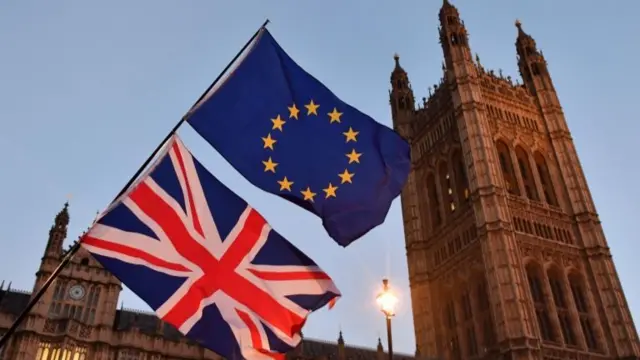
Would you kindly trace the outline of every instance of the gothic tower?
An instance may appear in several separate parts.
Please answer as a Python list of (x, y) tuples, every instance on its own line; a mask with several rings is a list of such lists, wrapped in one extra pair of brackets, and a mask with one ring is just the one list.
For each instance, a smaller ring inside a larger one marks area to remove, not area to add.
[[(69, 358), (74, 358), (71, 354), (78, 353), (78, 359), (83, 358), (88, 349), (83, 345), (87, 342), (98, 341), (102, 337), (108, 338), (112, 330), (117, 307), (117, 301), (121, 288), (120, 282), (102, 267), (84, 250), (80, 249), (62, 271), (30, 313), (28, 319), (14, 337), (12, 342), (17, 345), (11, 350), (16, 359), (41, 359), (55, 358), (65, 359), (69, 352)], [(66, 255), (68, 250), (63, 250), (63, 243), (66, 237), (69, 221), (68, 202), (56, 216), (49, 234), (49, 238), (41, 264), (36, 276), (32, 297), (44, 284)], [(93, 359), (101, 359), (100, 349), (92, 349)], [(44, 334), (53, 340), (49, 342), (33, 334)]]
[(444, 55), (443, 75), (422, 105), (416, 108), (406, 72), (400, 67), (398, 57), (392, 74), (390, 95), (394, 128), (411, 143), (413, 168), (401, 197), (413, 308), (416, 343), (422, 355), (452, 359), (575, 359), (588, 354), (594, 359), (640, 359), (640, 345), (636, 331), (545, 59), (532, 37), (517, 23), (516, 51), (523, 84), (484, 68), (472, 54), (465, 25), (456, 7), (444, 0), (439, 15), (439, 35)]

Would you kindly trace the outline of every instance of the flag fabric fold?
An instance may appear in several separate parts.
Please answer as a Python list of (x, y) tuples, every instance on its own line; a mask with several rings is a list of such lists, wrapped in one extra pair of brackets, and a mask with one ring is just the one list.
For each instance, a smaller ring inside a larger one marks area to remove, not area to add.
[(81, 239), (81, 245), (155, 311), (159, 318), (175, 326), (181, 333), (226, 358), (265, 359), (281, 358), (301, 341), (300, 331), (310, 313), (335, 300), (340, 294), (330, 277), (308, 257), (270, 227), (263, 217), (243, 200), (222, 184), (196, 160), (175, 134), (167, 144), (164, 151), (146, 173), (104, 213)]
[(320, 217), (329, 235), (342, 246), (348, 245), (384, 221), (392, 202), (400, 193), (407, 179), (410, 168), (410, 152), (408, 143), (395, 132), (341, 100), (319, 81), (294, 62), (265, 28), (244, 56), (227, 78), (191, 110), (187, 122), (247, 179), (257, 187), (295, 203)]

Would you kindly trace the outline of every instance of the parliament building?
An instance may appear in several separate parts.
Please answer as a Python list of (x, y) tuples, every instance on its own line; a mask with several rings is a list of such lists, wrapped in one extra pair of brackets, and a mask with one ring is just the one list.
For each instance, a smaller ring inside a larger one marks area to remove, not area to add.
[[(395, 360), (428, 359), (581, 360), (640, 359), (640, 342), (545, 58), (533, 39), (517, 21), (515, 45), (522, 82), (484, 68), (468, 44), (468, 33), (456, 7), (444, 0), (440, 13), (440, 40), (444, 54), (442, 79), (417, 103), (407, 75), (396, 56), (391, 78), (390, 103), (395, 130), (411, 143), (413, 167), (401, 197), (416, 343), (416, 356), (394, 355)], [(150, 313), (118, 308), (121, 283), (81, 249), (31, 312), (5, 348), (0, 350), (0, 360), (155, 360), (220, 359), (215, 354), (184, 338), (177, 330)], [(69, 220), (67, 205), (55, 216), (32, 292), (19, 291), (0, 286), (0, 333), (5, 332), (61, 261)], [(335, 343), (306, 339), (287, 356), (291, 359), (382, 360), (388, 359), (379, 341), (377, 348), (368, 349), (346, 346), (341, 333)]]
[[(81, 248), (37, 304), (4, 349), (0, 349), (0, 360), (222, 360), (218, 355), (187, 339), (172, 326), (158, 319), (154, 313), (118, 308), (118, 299), (122, 288), (121, 283)], [(7, 284), (0, 285), (0, 335), (9, 328), (33, 296), (45, 282), (64, 257), (63, 242), (66, 237), (69, 220), (68, 207), (66, 203), (64, 208), (56, 215), (35, 281), (33, 292), (14, 290)], [(386, 360), (387, 356), (379, 339), (377, 347), (367, 348), (347, 346), (341, 332), (334, 342), (306, 339), (286, 357), (291, 360), (315, 359), (320, 360)], [(398, 354), (395, 358), (399, 360), (412, 360), (413, 356)]]
[(407, 73), (400, 65), (398, 55), (391, 76), (390, 102), (395, 130), (411, 142), (413, 170), (401, 196), (416, 342), (422, 356), (456, 359), (640, 359), (640, 344), (631, 314), (545, 58), (531, 35), (516, 21), (515, 49), (522, 82), (485, 68), (471, 50), (464, 22), (455, 6), (444, 0), (439, 16), (439, 36), (444, 55), (442, 79), (417, 106)]

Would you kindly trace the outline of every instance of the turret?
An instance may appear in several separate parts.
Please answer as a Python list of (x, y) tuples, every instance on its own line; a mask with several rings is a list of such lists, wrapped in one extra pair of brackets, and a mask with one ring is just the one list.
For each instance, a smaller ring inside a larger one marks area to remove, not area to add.
[(399, 62), (399, 54), (394, 54), (395, 66), (392, 72), (390, 80), (391, 81), (390, 100), (394, 129), (402, 136), (406, 139), (411, 139), (412, 133), (411, 124), (415, 110), (415, 101), (413, 92), (411, 88), (407, 73), (401, 66)]
[(547, 64), (542, 52), (538, 50), (534, 39), (523, 30), (521, 22), (517, 19), (515, 23), (518, 31), (517, 39), (515, 43), (518, 57), (518, 62), (519, 70), (525, 85), (530, 92), (535, 95), (542, 90), (555, 91), (550, 75), (548, 71)]
[(338, 343), (338, 352), (337, 356), (338, 360), (346, 360), (346, 354), (345, 347), (345, 343), (343, 338), (342, 331), (340, 331), (337, 343)]
[(385, 360), (385, 355), (384, 350), (380, 337), (378, 337), (378, 341), (376, 350), (376, 359), (379, 360)]
[(70, 203), (66, 202), (62, 210), (57, 214), (55, 218), (54, 223), (50, 229), (49, 234), (49, 238), (45, 250), (44, 257), (52, 257), (57, 258), (61, 256), (63, 250), (62, 246), (65, 239), (67, 235), (67, 230), (69, 222), (69, 218), (68, 207)]
[(439, 14), (440, 25), (439, 29), (440, 41), (443, 51), (448, 76), (461, 77), (467, 75), (470, 70), (475, 69), (468, 41), (468, 33), (456, 7), (451, 4), (448, 0), (444, 0), (441, 8)]

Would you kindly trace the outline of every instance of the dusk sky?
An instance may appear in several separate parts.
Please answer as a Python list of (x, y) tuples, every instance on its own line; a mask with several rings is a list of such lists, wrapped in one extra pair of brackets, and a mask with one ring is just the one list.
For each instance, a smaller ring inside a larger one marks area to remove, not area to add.
[[(144, 160), (267, 17), (270, 32), (293, 59), (347, 102), (391, 127), (388, 92), (394, 52), (398, 53), (418, 99), (441, 77), (442, 50), (437, 40), (439, 0), (352, 1), (243, 1), (171, 0), (51, 1), (7, 0), (0, 2), (0, 124), (0, 245), (0, 278), (12, 282), (15, 289), (31, 290), (53, 218), (71, 193), (70, 208), (71, 220), (68, 243), (80, 234), (119, 191)], [(638, 42), (640, 2), (632, 0), (575, 2), (566, 1), (454, 0), (469, 31), (472, 51), (477, 52), (484, 66), (519, 79), (514, 42), (516, 38), (515, 18), (521, 19), (524, 29), (535, 38), (546, 57), (634, 317), (640, 319), (640, 285), (637, 281), (639, 245), (637, 224), (640, 211), (640, 192), (635, 191), (640, 173), (640, 121), (637, 110), (640, 79)], [(378, 337), (385, 339), (384, 319), (373, 301), (385, 275), (400, 295), (400, 312), (394, 320), (394, 350), (413, 354), (415, 347), (400, 205), (397, 198), (385, 223), (344, 250), (333, 242), (325, 232), (319, 219), (294, 205), (253, 187), (186, 125), (179, 132), (186, 144), (213, 174), (263, 214), (273, 227), (321, 265), (334, 279), (344, 295), (334, 309), (315, 312), (304, 329), (305, 336), (335, 342), (341, 329), (348, 344), (375, 347)], [(120, 295), (125, 308), (150, 309), (127, 289)]]

